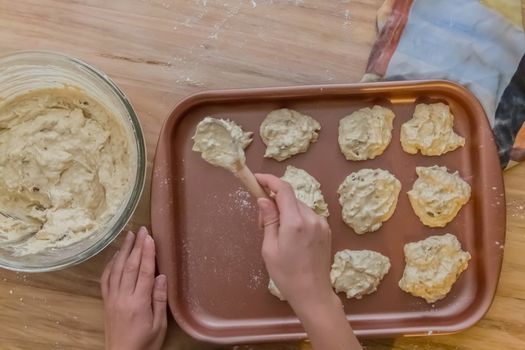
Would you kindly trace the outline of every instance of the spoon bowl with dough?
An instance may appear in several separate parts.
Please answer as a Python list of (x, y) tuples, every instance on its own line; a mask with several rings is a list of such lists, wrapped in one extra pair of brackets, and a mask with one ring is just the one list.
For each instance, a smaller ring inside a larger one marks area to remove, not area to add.
[(256, 198), (269, 197), (259, 184), (251, 171), (247, 166), (244, 150), (252, 141), (252, 132), (245, 132), (236, 124), (232, 121), (228, 120), (205, 117), (197, 126), (195, 134), (193, 137), (194, 143), (192, 150), (200, 152), (203, 159), (212, 165), (224, 168), (234, 174), (244, 185), (251, 194)]

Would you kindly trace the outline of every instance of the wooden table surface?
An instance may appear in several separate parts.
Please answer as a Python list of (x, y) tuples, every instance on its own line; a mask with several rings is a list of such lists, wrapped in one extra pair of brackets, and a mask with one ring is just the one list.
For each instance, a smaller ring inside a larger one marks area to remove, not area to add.
[[(18, 50), (42, 49), (59, 51), (82, 59), (100, 68), (116, 81), (132, 101), (141, 120), (146, 136), (150, 170), (159, 131), (171, 108), (186, 95), (203, 89), (278, 86), (305, 84), (358, 82), (363, 74), (369, 51), (375, 37), (375, 13), (383, 0), (150, 0), (74, 1), (0, 0), (0, 54)], [(121, 241), (117, 240), (102, 253), (79, 266), (60, 272), (31, 275), (0, 270), (0, 349), (103, 349), (103, 310), (98, 281), (105, 264)], [(477, 325), (466, 331), (456, 335), (365, 341), (366, 349), (525, 349), (525, 163), (505, 173), (508, 216), (508, 227), (503, 268), (497, 296), (488, 314)], [(198, 343), (173, 328), (173, 321), (165, 345), (166, 349), (213, 349), (218, 348)], [(146, 191), (130, 225), (133, 229), (149, 224), (149, 171)], [(309, 344), (238, 346), (233, 349), (309, 349)]]

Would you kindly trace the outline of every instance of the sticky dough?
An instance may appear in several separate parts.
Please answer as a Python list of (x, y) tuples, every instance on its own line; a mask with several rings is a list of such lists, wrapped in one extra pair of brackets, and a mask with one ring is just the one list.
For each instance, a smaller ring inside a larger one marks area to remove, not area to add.
[(0, 243), (9, 245), (16, 256), (37, 253), (49, 248), (65, 247), (88, 237), (113, 217), (129, 192), (136, 167), (133, 160), (129, 137), (121, 120), (96, 101), (90, 98), (80, 90), (71, 87), (60, 89), (43, 89), (19, 96), (13, 100), (0, 104), (0, 203), (1, 211), (12, 217), (0, 216)]
[(388, 272), (391, 266), (389, 259), (383, 255), (377, 252), (369, 250), (354, 251), (349, 249), (337, 252), (334, 257), (334, 262), (330, 274), (331, 283), (337, 293), (341, 292), (345, 293), (348, 299), (352, 298), (361, 299), (363, 295), (370, 294), (376, 291), (379, 284), (383, 278)]
[(325, 217), (329, 217), (328, 207), (320, 188), (320, 183), (312, 176), (303, 170), (289, 165), (286, 169), (285, 173), (281, 179), (289, 183), (294, 190), (295, 196), (318, 214)]
[(267, 147), (264, 157), (272, 158), (281, 161), (299, 153), (306, 152), (310, 144), (318, 140), (318, 132), (321, 128), (320, 124), (311, 117), (290, 109), (279, 109), (269, 113), (260, 126), (260, 136)]
[(233, 172), (237, 171), (241, 167), (245, 164), (245, 158), (244, 149), (248, 147), (252, 141), (252, 133), (243, 131), (240, 126), (234, 122), (229, 120), (206, 117), (197, 125), (195, 133), (193, 137), (194, 143), (192, 149), (194, 151), (201, 152), (201, 157), (209, 163), (215, 166), (221, 167)]
[(381, 169), (363, 169), (347, 176), (338, 189), (339, 201), (342, 207), (342, 217), (345, 223), (351, 227), (357, 234), (361, 234), (378, 230), (382, 225), (382, 223), (391, 217), (396, 207), (399, 193), (401, 188), (401, 183), (388, 171)]
[(433, 303), (441, 299), (445, 298), (460, 275), (468, 266), (468, 262), (471, 258), (470, 254), (462, 250), (459, 242), (455, 236), (449, 233), (442, 235), (431, 236), (424, 240), (417, 242), (409, 243), (404, 246), (405, 262), (406, 264), (403, 275), (399, 283), (399, 287), (403, 290), (413, 295), (424, 299), (429, 303)]
[(382, 154), (389, 144), (392, 137), (393, 120), (395, 116), (392, 110), (376, 105), (371, 108), (363, 108), (340, 120), (338, 141), (342, 152), (347, 160), (360, 160), (373, 159)]
[(454, 117), (450, 111), (449, 106), (442, 103), (437, 103), (433, 104), (420, 104), (416, 105), (415, 111), (412, 119), (402, 125), (400, 138), (403, 150), (410, 154), (415, 154), (419, 151), (421, 154), (429, 156), (438, 156), (461, 147), (465, 145), (465, 139), (454, 132), (453, 127), (454, 121)]
[(443, 227), (448, 223), (453, 220), (463, 206), (470, 199), (471, 191), (470, 185), (459, 176), (458, 172), (449, 173), (446, 167), (432, 166), (434, 167), (415, 167), (418, 177), (408, 194), (411, 205), (415, 213), (426, 226), (433, 227)]

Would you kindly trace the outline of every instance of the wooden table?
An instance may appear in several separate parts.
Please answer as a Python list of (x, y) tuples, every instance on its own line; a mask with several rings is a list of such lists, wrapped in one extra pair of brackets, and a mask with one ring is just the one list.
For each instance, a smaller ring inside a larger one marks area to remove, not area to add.
[[(132, 101), (141, 119), (146, 136), (150, 170), (159, 130), (172, 107), (186, 95), (203, 89), (278, 86), (305, 84), (358, 82), (363, 74), (370, 47), (375, 37), (375, 12), (383, 0), (221, 0), (112, 0), (70, 1), (0, 0), (0, 54), (17, 50), (40, 49), (60, 51), (84, 60), (102, 69), (116, 81)], [(118, 239), (110, 248), (80, 266), (59, 272), (33, 275), (0, 270), (0, 349), (103, 349), (103, 313), (98, 280), (105, 264), (120, 243)], [(507, 193), (508, 231), (502, 275), (496, 299), (488, 315), (474, 327), (460, 334), (434, 337), (365, 341), (366, 349), (525, 349), (525, 201), (525, 163), (505, 173)], [(164, 347), (172, 349), (213, 349), (217, 347), (198, 344), (172, 327)], [(134, 229), (149, 224), (149, 177), (148, 185), (130, 227)], [(233, 349), (307, 349), (309, 344), (250, 347), (237, 346)]]

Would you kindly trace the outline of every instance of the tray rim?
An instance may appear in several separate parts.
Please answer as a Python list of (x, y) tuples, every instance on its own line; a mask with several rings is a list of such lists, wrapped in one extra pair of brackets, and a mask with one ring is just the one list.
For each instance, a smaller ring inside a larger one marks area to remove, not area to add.
[[(415, 80), (340, 84), (302, 85), (254, 88), (226, 89), (217, 89), (200, 91), (189, 95), (176, 104), (166, 118), (160, 131), (152, 168), (150, 203), (152, 234), (156, 241), (163, 241), (167, 235), (163, 227), (172, 225), (156, 225), (159, 221), (159, 212), (156, 207), (156, 198), (163, 197), (162, 193), (166, 190), (161, 184), (161, 179), (166, 179), (169, 171), (159, 171), (160, 162), (170, 163), (166, 154), (169, 148), (170, 142), (161, 142), (167, 135), (171, 126), (179, 121), (186, 111), (204, 102), (223, 102), (240, 99), (259, 101), (290, 97), (298, 98), (312, 96), (316, 94), (329, 92), (332, 96), (352, 94), (356, 96), (363, 94), (387, 90), (401, 87), (415, 89), (433, 86), (436, 92), (448, 92), (453, 91), (456, 96), (462, 97), (465, 104), (469, 106), (471, 111), (481, 114), (486, 123), (484, 129), (490, 129), (492, 142), (489, 146), (493, 149), (487, 157), (497, 157), (497, 149), (489, 122), (485, 112), (475, 95), (458, 83), (452, 81), (440, 80)], [(495, 282), (484, 291), (490, 296), (484, 299), (469, 316), (456, 324), (444, 326), (433, 326), (431, 333), (425, 326), (407, 326), (384, 329), (355, 330), (356, 335), (361, 338), (383, 338), (397, 336), (421, 336), (450, 334), (462, 331), (472, 326), (484, 317), (494, 300), (501, 273), (503, 258), (503, 251), (497, 262), (497, 272)], [(176, 323), (188, 334), (198, 340), (218, 344), (229, 345), (239, 343), (251, 343), (306, 340), (307, 336), (305, 332), (247, 335), (233, 335), (219, 336), (203, 332), (193, 327), (178, 309), (177, 296), (168, 289), (168, 304)], [(498, 216), (501, 229), (499, 235), (500, 240), (504, 246), (506, 235), (506, 213), (503, 172), (499, 171), (499, 176), (495, 175), (503, 191), (502, 204), (497, 210), (502, 213)], [(165, 257), (166, 249), (162, 250), (156, 245), (157, 260), (159, 273), (166, 273), (166, 268), (158, 261), (170, 261), (173, 269), (176, 273), (175, 257)], [(171, 187), (171, 182), (165, 184)], [(175, 218), (169, 218), (173, 223)], [(165, 170), (172, 167), (164, 167)], [(360, 90), (348, 92), (350, 90)]]

